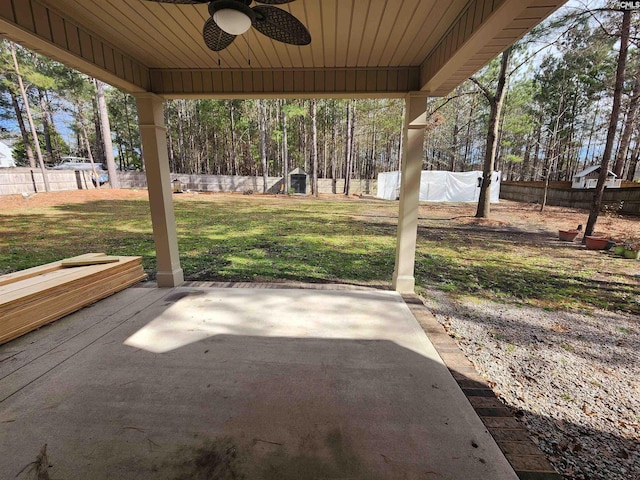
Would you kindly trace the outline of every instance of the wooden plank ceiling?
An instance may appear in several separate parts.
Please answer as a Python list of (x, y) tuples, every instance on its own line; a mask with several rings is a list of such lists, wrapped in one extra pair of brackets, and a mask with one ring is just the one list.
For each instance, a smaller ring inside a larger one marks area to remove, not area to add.
[[(258, 69), (340, 67), (419, 66), (466, 4), (468, 0), (453, 0), (445, 2), (437, 0), (298, 0), (277, 7), (293, 14), (309, 28), (313, 41), (308, 47), (295, 47), (271, 40), (252, 28), (219, 55), (223, 68), (247, 68), (250, 55), (252, 67)], [(202, 26), (209, 17), (207, 5), (180, 5), (141, 0), (49, 0), (43, 2), (53, 9), (63, 12), (120, 49), (126, 51), (150, 68), (171, 69), (189, 68), (206, 69), (217, 66), (218, 54), (207, 49), (202, 39)]]
[(561, 5), (565, 0), (299, 0), (278, 6), (294, 15), (308, 27), (312, 38), (311, 45), (300, 47), (287, 45), (272, 40), (252, 29), (219, 54), (207, 49), (202, 38), (202, 26), (209, 16), (206, 4), (196, 5), (158, 3), (145, 0), (0, 0), (0, 32), (8, 37), (130, 91), (152, 91), (169, 96), (201, 96), (207, 94), (225, 96), (259, 96), (268, 94), (313, 95), (397, 95), (414, 90), (423, 90), (433, 95), (445, 94)]

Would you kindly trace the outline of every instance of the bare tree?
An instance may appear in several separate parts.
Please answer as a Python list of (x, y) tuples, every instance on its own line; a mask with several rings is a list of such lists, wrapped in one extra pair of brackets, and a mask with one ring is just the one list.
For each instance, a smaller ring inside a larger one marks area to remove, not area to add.
[(288, 139), (287, 116), (286, 109), (282, 107), (284, 107), (285, 100), (282, 100), (281, 116), (282, 120), (282, 151), (283, 171), (284, 179), (285, 193), (289, 193), (289, 172), (288, 149)]
[(336, 120), (336, 100), (332, 100), (331, 107), (331, 112), (332, 127), (331, 131), (332, 141), (331, 169), (332, 187), (332, 193), (335, 194), (337, 193), (337, 182), (338, 168), (337, 164), (338, 142), (338, 123)]
[(29, 105), (27, 96), (18, 63), (15, 47), (13, 43), (9, 41), (11, 55), (13, 60), (14, 67), (20, 91), (24, 105), (34, 144), (40, 169), (41, 171), (46, 192), (50, 192), (50, 187), (46, 170), (45, 168), (41, 150), (35, 126)]
[(317, 113), (316, 100), (311, 98), (310, 105), (311, 129), (312, 140), (311, 138), (311, 156), (313, 165), (312, 172), (312, 194), (318, 197), (319, 194), (318, 189), (318, 166), (317, 137)]
[(259, 125), (260, 143), (260, 153), (263, 176), (263, 193), (267, 193), (268, 187), (268, 167), (267, 163), (266, 140), (266, 106), (264, 100), (259, 100), (258, 103)]
[(111, 132), (104, 92), (103, 83), (94, 78), (97, 95), (98, 107), (100, 118), (100, 123), (104, 145), (104, 150), (109, 177), (110, 186), (115, 189), (120, 188), (118, 176), (117, 175), (111, 135)]
[(617, 177), (621, 179), (624, 168), (628, 152), (632, 134), (635, 126), (638, 109), (640, 106), (640, 63), (635, 73), (635, 83), (633, 91), (631, 95), (623, 132), (621, 137), (616, 160), (615, 165), (613, 170)]
[(13, 90), (9, 89), (13, 107), (18, 123), (21, 134), (25, 147), (26, 154), (28, 159), (30, 168), (36, 168), (35, 158), (34, 157), (30, 139), (23, 120), (22, 111), (19, 104), (18, 99)]
[(631, 18), (631, 10), (623, 10), (623, 19), (621, 31), (620, 48), (617, 64), (615, 84), (612, 109), (603, 157), (595, 192), (593, 198), (583, 240), (584, 243), (587, 236), (592, 236), (601, 206), (605, 185), (608, 175), (610, 161), (612, 154), (614, 141), (616, 133), (624, 82), (626, 64), (629, 42)]
[(89, 140), (87, 129), (85, 123), (84, 117), (82, 113), (82, 109), (78, 100), (76, 100), (77, 117), (78, 119), (80, 134), (85, 147), (87, 151), (87, 155), (91, 165), (93, 178), (95, 183), (95, 187), (98, 189), (101, 187), (100, 182), (100, 178), (97, 171)]
[(354, 117), (353, 110), (352, 101), (348, 99), (346, 114), (347, 118), (346, 133), (345, 160), (345, 175), (344, 194), (348, 196), (350, 192), (350, 182), (352, 169), (353, 153), (353, 115)]
[(488, 88), (481, 84), (477, 79), (471, 78), (471, 81), (477, 85), (489, 103), (490, 107), (490, 115), (487, 129), (486, 146), (483, 169), (483, 176), (481, 185), (476, 217), (487, 218), (490, 213), (490, 199), (492, 175), (494, 169), (500, 119), (504, 98), (508, 63), (512, 47), (510, 47), (503, 52), (501, 59), (501, 65), (495, 93), (490, 92)]

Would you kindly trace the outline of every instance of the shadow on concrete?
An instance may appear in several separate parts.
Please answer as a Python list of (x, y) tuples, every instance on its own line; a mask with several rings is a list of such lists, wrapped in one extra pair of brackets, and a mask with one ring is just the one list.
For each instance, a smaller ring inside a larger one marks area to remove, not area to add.
[[(237, 301), (224, 307), (229, 316), (237, 318), (237, 326), (225, 322), (213, 306), (207, 320), (220, 332), (156, 353), (131, 347), (122, 343), (164, 315), (166, 338), (184, 327), (195, 330), (204, 317), (195, 312), (188, 324), (175, 324), (174, 311), (196, 311), (193, 302), (207, 296), (160, 294), (154, 289), (131, 289), (107, 300), (107, 313), (96, 305), (0, 348), (0, 358), (6, 358), (0, 390), (0, 472), (8, 478), (29, 478), (27, 468), (46, 444), (48, 474), (54, 479), (241, 479), (262, 480), (333, 479), (374, 480), (419, 479), (515, 479), (514, 473), (427, 340), (396, 295), (386, 291), (373, 294), (380, 311), (372, 313), (363, 292), (340, 293), (354, 308), (344, 311), (340, 298), (331, 311), (310, 317), (307, 312), (316, 309), (310, 297), (329, 304), (327, 295), (304, 290), (290, 299), (300, 318), (289, 316), (268, 300), (278, 291), (239, 291)], [(136, 296), (154, 297), (145, 307)], [(246, 301), (254, 302), (259, 308), (246, 310)], [(369, 324), (360, 321), (365, 313), (373, 317)], [(311, 303), (308, 311), (295, 306)]]

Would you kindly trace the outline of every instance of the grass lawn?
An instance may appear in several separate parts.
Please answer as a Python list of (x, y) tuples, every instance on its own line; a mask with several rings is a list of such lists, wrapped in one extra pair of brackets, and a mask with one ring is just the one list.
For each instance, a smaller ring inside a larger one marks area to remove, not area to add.
[[(397, 203), (378, 200), (227, 195), (184, 195), (176, 196), (175, 206), (182, 263), (186, 279), (196, 281), (259, 281), (292, 280), (307, 282), (336, 282), (389, 287), (394, 265)], [(554, 240), (556, 232), (542, 217), (537, 223), (525, 222), (516, 204), (502, 205), (492, 221), (473, 219), (473, 205), (425, 205), (421, 207), (416, 270), (417, 287), (433, 286), (450, 292), (556, 309), (573, 308), (590, 309), (594, 307), (640, 313), (638, 273), (640, 262), (615, 258), (607, 252), (586, 251), (577, 244), (566, 244)], [(106, 198), (103, 191), (102, 199), (93, 197), (79, 203), (61, 201), (42, 205), (25, 200), (22, 206), (0, 209), (0, 274), (22, 269), (90, 251), (119, 255), (142, 255), (145, 269), (152, 278), (155, 268), (154, 247), (146, 192), (129, 193), (126, 198)], [(576, 212), (577, 223), (586, 220), (585, 212)]]

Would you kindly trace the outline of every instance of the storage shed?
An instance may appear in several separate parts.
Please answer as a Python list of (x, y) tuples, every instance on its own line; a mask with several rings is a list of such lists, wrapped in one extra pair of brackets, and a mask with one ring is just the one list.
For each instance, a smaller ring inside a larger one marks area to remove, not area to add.
[[(577, 189), (585, 189), (596, 188), (599, 174), (601, 170), (600, 166), (594, 165), (574, 175), (572, 183), (572, 188)], [(616, 174), (610, 170), (608, 171), (607, 180), (605, 186), (607, 188), (620, 188), (621, 184), (621, 180), (616, 178)]]
[(289, 177), (289, 181), (290, 189), (296, 194), (307, 194), (308, 174), (299, 167), (290, 172)]

